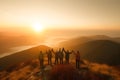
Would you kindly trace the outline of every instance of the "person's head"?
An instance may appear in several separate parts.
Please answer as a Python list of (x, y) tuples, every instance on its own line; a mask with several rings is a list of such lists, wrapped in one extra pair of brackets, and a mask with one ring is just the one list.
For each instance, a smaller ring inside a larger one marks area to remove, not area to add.
[(61, 51), (61, 48), (59, 48), (59, 51)]
[(81, 52), (77, 51), (78, 54)]
[(50, 49), (52, 52), (53, 49), (54, 48)]
[(39, 52), (42, 53), (42, 51)]
[(61, 52), (61, 48), (59, 48), (57, 52)]
[(50, 48), (48, 51), (49, 52), (51, 52)]

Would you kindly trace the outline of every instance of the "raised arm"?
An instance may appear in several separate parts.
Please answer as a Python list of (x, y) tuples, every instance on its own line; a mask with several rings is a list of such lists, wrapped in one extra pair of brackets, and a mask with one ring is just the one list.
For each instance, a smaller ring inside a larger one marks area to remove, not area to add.
[(70, 54), (74, 53), (73, 49), (72, 51), (69, 51)]
[(55, 54), (55, 52), (52, 48), (51, 51), (51, 52)]
[(76, 54), (76, 52), (72, 50), (72, 52), (75, 56)]
[(66, 53), (65, 49), (63, 47), (62, 52), (65, 52)]

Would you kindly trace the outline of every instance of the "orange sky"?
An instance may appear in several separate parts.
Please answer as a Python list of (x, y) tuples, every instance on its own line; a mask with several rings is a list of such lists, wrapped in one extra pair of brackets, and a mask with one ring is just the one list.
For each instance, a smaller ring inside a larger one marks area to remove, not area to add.
[(74, 29), (100, 29), (107, 30), (111, 29), (120, 30), (120, 0), (0, 0), (0, 30), (2, 30), (2, 27), (8, 29), (8, 26), (12, 28), (11, 26), (18, 27), (22, 27), (31, 28), (32, 24), (36, 23), (36, 22), (43, 25), (43, 27), (48, 28), (54, 28), (59, 29), (57, 28), (67, 29), (69, 28)]

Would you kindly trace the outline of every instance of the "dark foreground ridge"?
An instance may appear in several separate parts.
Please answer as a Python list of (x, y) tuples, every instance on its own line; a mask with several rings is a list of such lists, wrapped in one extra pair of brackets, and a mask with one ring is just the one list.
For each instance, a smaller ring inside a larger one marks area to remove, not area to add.
[(119, 71), (116, 70), (106, 65), (96, 64), (92, 63), (88, 64), (88, 63), (81, 64), (79, 69), (76, 69), (75, 64), (76, 63), (64, 64), (66, 63), (62, 64), (55, 64), (57, 65), (53, 64), (51, 65), (45, 64), (43, 69), (41, 69), (39, 64), (39, 60), (35, 59), (31, 60), (25, 63), (22, 63), (17, 66), (11, 67), (8, 69), (4, 71), (0, 72), (0, 80), (118, 80), (120, 79), (119, 76)]
[(43, 80), (45, 79), (50, 80), (114, 80), (111, 76), (107, 75), (104, 75), (99, 73), (95, 73), (91, 71), (87, 68), (85, 67), (81, 67), (79, 70), (74, 67), (73, 65), (69, 64), (61, 64), (53, 66), (53, 68), (49, 71), (47, 72), (49, 73), (45, 72), (46, 75), (47, 73), (47, 76), (43, 75), (45, 76), (42, 76)]
[(80, 78), (78, 70), (71, 65), (69, 64), (65, 64), (61, 65), (55, 65), (51, 71), (50, 70), (49, 80), (79, 80)]

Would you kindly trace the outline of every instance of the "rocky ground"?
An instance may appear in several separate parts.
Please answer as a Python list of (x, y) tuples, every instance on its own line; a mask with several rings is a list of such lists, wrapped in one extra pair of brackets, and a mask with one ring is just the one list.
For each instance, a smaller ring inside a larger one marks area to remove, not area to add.
[[(78, 72), (80, 77), (79, 76), (79, 80), (89, 80), (87, 79), (92, 80), (120, 80), (120, 72), (119, 67), (108, 66), (108, 65), (103, 64), (91, 63), (86, 61), (85, 60), (83, 65), (82, 63), (80, 69), (76, 69), (75, 66), (75, 62), (73, 61), (72, 60), (70, 64), (66, 64), (60, 65), (61, 64), (56, 65), (52, 64), (54, 65), (47, 65), (47, 62), (45, 62), (45, 66), (43, 70), (41, 70), (39, 66), (39, 62), (36, 58), (36, 60), (30, 60), (23, 63), (18, 64), (10, 67), (5, 70), (0, 72), (0, 80), (47, 80), (49, 75), (56, 73), (56, 72), (60, 74), (63, 74), (64, 72), (68, 72), (66, 70), (70, 71), (67, 73), (71, 73), (71, 69), (72, 69)], [(56, 75), (59, 76), (61, 75)], [(63, 71), (63, 73), (61, 72)]]

